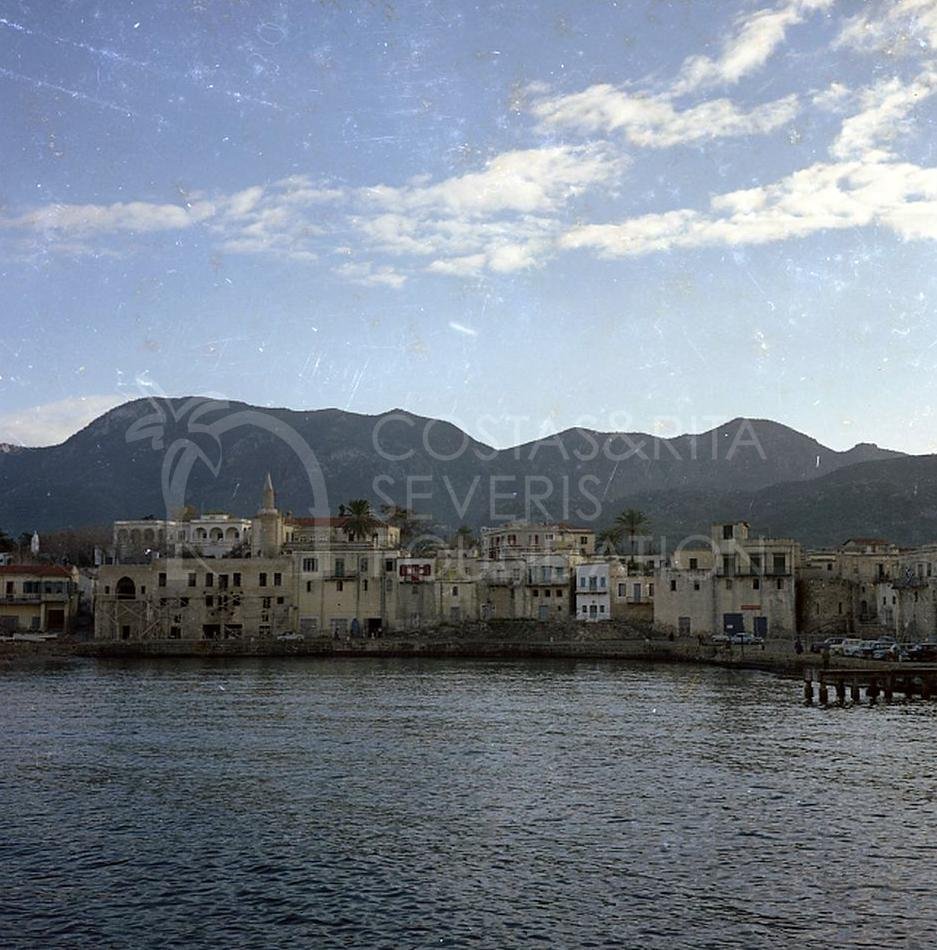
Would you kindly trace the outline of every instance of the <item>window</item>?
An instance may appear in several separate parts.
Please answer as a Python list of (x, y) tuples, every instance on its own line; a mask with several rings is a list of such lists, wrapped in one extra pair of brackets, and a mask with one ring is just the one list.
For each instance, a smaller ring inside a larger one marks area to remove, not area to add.
[(283, 605), (284, 603), (284, 597), (279, 595), (276, 599), (276, 603), (279, 605)]
[(827, 563), (826, 568), (827, 571), (832, 571), (833, 567), (832, 563)]
[(338, 592), (342, 592), (343, 590), (343, 582), (342, 580), (338, 580), (337, 582), (336, 580), (336, 591)]
[(782, 574), (786, 573), (786, 556), (783, 554), (773, 556), (773, 572), (776, 574)]
[(779, 577), (776, 581), (776, 590), (784, 590), (784, 579)]
[(309, 593), (312, 591), (312, 581), (307, 581), (306, 584), (306, 592)]
[(309, 573), (318, 571), (318, 566), (317, 559), (313, 557), (307, 557), (302, 559), (302, 571)]
[(345, 573), (345, 564), (344, 559), (337, 558), (334, 563), (334, 572), (335, 576), (339, 577), (343, 577)]
[(160, 572), (158, 575), (158, 586), (164, 589), (167, 585), (167, 576), (165, 572)]
[(273, 574), (273, 586), (282, 586), (282, 575), (279, 571)]
[(760, 579), (756, 577), (752, 582), (752, 586), (753, 590), (760, 590)]
[(241, 574), (238, 572), (234, 572), (233, 575), (232, 583), (234, 587), (241, 587)]
[(367, 573), (368, 569), (368, 562), (367, 558), (360, 558), (359, 561), (359, 571), (362, 573)]
[(698, 570), (698, 558), (692, 556), (689, 560), (689, 570)]
[(219, 574), (218, 577), (218, 588), (224, 590), (228, 588), (228, 574)]
[(205, 607), (213, 607), (214, 601), (213, 595), (205, 595)]
[(272, 598), (270, 597), (263, 597), (261, 604), (263, 610), (269, 610), (271, 606)]
[(732, 524), (727, 524), (723, 526), (723, 539), (728, 540), (732, 539), (734, 534)]
[(260, 587), (267, 587), (267, 572), (259, 572), (258, 583)]
[(197, 583), (197, 576), (195, 572), (189, 572), (187, 580), (188, 587), (195, 587)]
[(626, 585), (623, 583), (618, 583), (618, 596), (621, 597), (626, 596)]
[(699, 591), (700, 589), (700, 582), (698, 581), (694, 581), (693, 586), (693, 590), (695, 591)]
[(531, 592), (532, 596), (534, 597), (538, 597), (539, 595), (539, 591), (537, 588), (533, 588)]
[(653, 598), (654, 594), (654, 584), (649, 582), (648, 587), (648, 596)]
[(394, 568), (394, 563), (392, 559), (385, 559), (384, 566), (386, 572), (393, 572)]
[(760, 555), (752, 555), (750, 558), (750, 568), (752, 573), (761, 573), (762, 565), (762, 560)]
[(726, 579), (725, 584), (725, 589), (728, 590), (732, 590), (733, 588), (733, 581), (730, 579)]
[(365, 592), (369, 591), (368, 590), (368, 579), (366, 578), (362, 580), (362, 590)]
[(213, 587), (214, 577), (213, 573), (207, 572), (205, 576), (205, 582), (204, 587)]
[(724, 555), (722, 559), (723, 565), (723, 574), (727, 576), (732, 576), (735, 572), (735, 557), (732, 555)]
[(458, 597), (459, 595), (459, 590), (458, 586), (453, 586), (451, 589), (451, 596), (454, 597)]
[(670, 581), (670, 590), (673, 592), (677, 590), (677, 581), (673, 579), (671, 580)]

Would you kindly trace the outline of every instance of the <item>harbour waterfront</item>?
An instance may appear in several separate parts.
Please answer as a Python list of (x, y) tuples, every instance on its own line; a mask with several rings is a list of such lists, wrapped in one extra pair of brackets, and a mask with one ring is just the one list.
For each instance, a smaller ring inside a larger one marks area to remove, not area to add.
[(800, 940), (857, 946), (926, 945), (937, 923), (927, 837), (937, 770), (929, 751), (937, 712), (931, 703), (824, 710), (797, 705), (801, 684), (754, 671), (583, 660), (291, 659), (73, 660), (0, 674), (5, 751), (0, 790), (6, 821), (0, 845), (4, 905), (0, 933), (3, 946), (305, 945), (310, 946), (785, 946)]

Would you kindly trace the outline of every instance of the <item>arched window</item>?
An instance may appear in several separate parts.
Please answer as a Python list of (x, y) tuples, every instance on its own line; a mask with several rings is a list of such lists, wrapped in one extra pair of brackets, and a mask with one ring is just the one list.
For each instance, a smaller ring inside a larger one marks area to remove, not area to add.
[(136, 595), (135, 583), (130, 577), (124, 576), (119, 579), (116, 585), (116, 595), (118, 599), (135, 599)]

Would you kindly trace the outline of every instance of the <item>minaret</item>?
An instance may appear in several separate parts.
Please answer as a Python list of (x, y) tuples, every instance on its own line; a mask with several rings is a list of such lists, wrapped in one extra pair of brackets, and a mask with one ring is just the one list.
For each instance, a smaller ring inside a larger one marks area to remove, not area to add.
[(267, 472), (262, 494), (261, 507), (254, 518), (252, 526), (252, 551), (254, 557), (270, 558), (279, 556), (281, 552), (283, 520), (276, 506), (275, 493), (270, 473)]
[(262, 500), (260, 513), (272, 512), (276, 510), (275, 494), (270, 473), (267, 472), (262, 495)]

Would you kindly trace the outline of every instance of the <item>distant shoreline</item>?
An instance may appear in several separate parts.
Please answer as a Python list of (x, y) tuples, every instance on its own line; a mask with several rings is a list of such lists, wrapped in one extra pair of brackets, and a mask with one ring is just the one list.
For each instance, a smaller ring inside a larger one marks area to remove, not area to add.
[[(518, 639), (498, 638), (468, 639), (415, 636), (356, 640), (335, 640), (324, 638), (291, 641), (254, 638), (222, 641), (203, 640), (98, 641), (52, 640), (41, 643), (6, 641), (0, 645), (0, 668), (79, 658), (134, 660), (168, 658), (421, 658), (502, 660), (561, 659), (600, 661), (625, 661), (707, 665), (715, 667), (763, 671), (791, 677), (803, 676), (805, 670), (821, 668), (821, 657), (808, 653), (797, 656), (790, 641), (769, 642), (765, 647), (735, 647), (730, 651), (692, 641), (645, 637), (621, 639)], [(860, 669), (870, 665), (866, 660), (851, 661)]]

